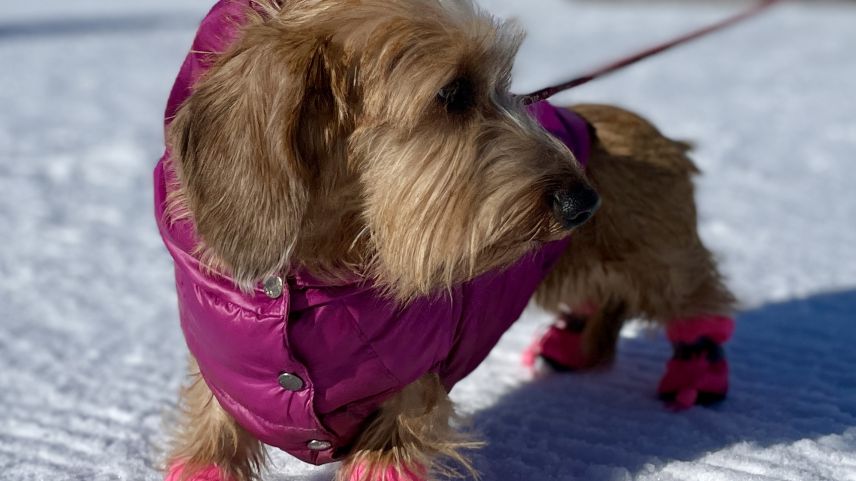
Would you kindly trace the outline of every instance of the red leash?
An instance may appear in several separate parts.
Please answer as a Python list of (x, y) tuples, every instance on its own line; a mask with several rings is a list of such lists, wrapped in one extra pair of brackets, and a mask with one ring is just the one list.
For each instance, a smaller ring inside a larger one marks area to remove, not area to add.
[(752, 7), (733, 16), (706, 27), (681, 36), (675, 39), (649, 48), (601, 67), (564, 83), (542, 89), (523, 96), (523, 103), (526, 105), (547, 99), (560, 92), (577, 87), (626, 67), (675, 47), (731, 26), (761, 13), (780, 2), (780, 0), (763, 0)]

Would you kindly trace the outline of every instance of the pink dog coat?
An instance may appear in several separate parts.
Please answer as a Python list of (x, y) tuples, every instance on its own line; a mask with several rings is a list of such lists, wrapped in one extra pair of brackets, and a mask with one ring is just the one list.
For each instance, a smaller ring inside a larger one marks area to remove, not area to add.
[[(362, 426), (383, 401), (427, 373), (437, 373), (448, 390), (478, 366), (525, 307), (533, 293), (569, 243), (567, 239), (546, 244), (505, 269), (487, 273), (435, 296), (421, 297), (403, 307), (379, 294), (368, 280), (337, 284), (321, 282), (302, 271), (286, 272), (247, 295), (238, 290), (230, 278), (204, 271), (192, 253), (198, 241), (192, 221), (171, 222), (165, 219), (165, 200), (174, 175), (167, 167), (170, 153), (168, 149), (154, 171), (155, 211), (160, 233), (174, 261), (180, 320), (189, 350), (198, 362), (202, 376), (223, 408), (244, 428), (265, 443), (279, 448), (311, 464), (331, 462), (346, 452)], [(222, 52), (233, 41), (250, 0), (220, 0), (203, 21), (174, 85), (166, 111), (167, 124), (212, 61), (204, 52)], [(587, 123), (577, 116), (543, 102), (529, 109), (545, 128), (565, 142), (582, 162), (591, 149)]]

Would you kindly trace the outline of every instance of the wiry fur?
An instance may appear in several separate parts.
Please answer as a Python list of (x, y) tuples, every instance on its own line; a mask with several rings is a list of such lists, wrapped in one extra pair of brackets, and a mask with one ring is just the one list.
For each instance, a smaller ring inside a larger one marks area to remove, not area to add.
[[(460, 422), (455, 413), (453, 404), (436, 374), (429, 374), (410, 385), (383, 405), (376, 416), (366, 427), (337, 477), (337, 481), (369, 481), (382, 480), (382, 471), (391, 466), (402, 472), (418, 473), (432, 465), (433, 471), (448, 478), (460, 476), (460, 472), (442, 461), (453, 461), (474, 477), (478, 475), (463, 453), (466, 450), (480, 447), (481, 443), (472, 440), (456, 430), (454, 424)], [(352, 477), (356, 465), (365, 468), (360, 477)]]
[(188, 371), (190, 378), (188, 384), (181, 392), (182, 422), (174, 433), (168, 464), (183, 463), (182, 480), (189, 479), (196, 472), (213, 464), (220, 468), (222, 473), (239, 481), (257, 481), (259, 472), (266, 462), (266, 455), (260, 442), (244, 430), (223, 410), (202, 378), (195, 360), (191, 359)]
[[(697, 234), (691, 175), (697, 172), (682, 146), (665, 138), (644, 120), (621, 110), (600, 106), (576, 106), (597, 133), (587, 179), (567, 148), (544, 132), (508, 91), (511, 66), (521, 35), (513, 25), (501, 24), (464, 0), (290, 0), (281, 8), (270, 2), (262, 14), (252, 13), (233, 47), (221, 53), (170, 124), (169, 141), (177, 184), (171, 187), (168, 211), (170, 219), (191, 218), (202, 241), (196, 255), (211, 268), (229, 274), (246, 290), (269, 275), (304, 268), (320, 276), (361, 275), (403, 303), (509, 264), (539, 244), (566, 236), (544, 199), (558, 186), (591, 183), (604, 199), (602, 210), (576, 233), (572, 245), (536, 296), (548, 310), (595, 305), (586, 333), (586, 348), (595, 359), (611, 359), (620, 326), (632, 316), (664, 323), (684, 315), (728, 312), (733, 301)], [(437, 459), (448, 458), (470, 469), (462, 451), (475, 445), (455, 432), (452, 405), (436, 376), (428, 375), (389, 400), (367, 426), (343, 464), (342, 480), (358, 465), (368, 468), (367, 479), (391, 466), (401, 470), (437, 465)], [(170, 459), (189, 463), (186, 474), (213, 463), (240, 481), (255, 480), (264, 460), (262, 448), (223, 411), (193, 367), (195, 381), (182, 395), (187, 412)], [(472, 106), (453, 112), (438, 101), (438, 91), (458, 78), (472, 87)]]

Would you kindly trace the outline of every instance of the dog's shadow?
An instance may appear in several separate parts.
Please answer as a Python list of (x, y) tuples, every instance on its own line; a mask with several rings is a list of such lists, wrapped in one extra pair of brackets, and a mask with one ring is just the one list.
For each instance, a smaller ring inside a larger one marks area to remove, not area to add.
[(475, 429), (489, 442), (474, 458), (484, 481), (543, 479), (601, 481), (630, 478), (646, 472), (653, 472), (669, 462), (693, 460), (744, 441), (760, 447), (842, 433), (856, 425), (856, 289), (767, 305), (741, 313), (738, 318), (738, 330), (728, 347), (732, 384), (730, 397), (718, 406), (676, 413), (666, 410), (653, 393), (670, 352), (665, 339), (645, 337), (622, 339), (618, 360), (611, 370), (599, 373), (555, 375), (525, 384), (474, 416)]

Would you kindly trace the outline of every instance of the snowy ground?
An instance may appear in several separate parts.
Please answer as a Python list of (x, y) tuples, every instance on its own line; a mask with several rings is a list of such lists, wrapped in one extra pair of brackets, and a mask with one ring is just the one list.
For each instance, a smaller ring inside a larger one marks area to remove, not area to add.
[[(506, 336), (485, 365), (452, 393), (490, 444), (475, 457), (486, 481), (615, 480), (856, 480), (856, 194), (856, 56), (856, 5), (788, 4), (764, 18), (578, 90), (562, 100), (616, 102), (646, 114), (670, 135), (698, 142), (697, 160), (707, 174), (698, 181), (703, 233), (744, 304), (738, 332), (729, 350), (733, 374), (733, 394), (722, 406), (676, 414), (665, 411), (652, 394), (670, 350), (661, 336), (627, 330), (616, 366), (609, 372), (530, 380), (518, 361), (521, 350), (546, 318), (533, 310)], [(162, 0), (141, 2), (67, 1), (16, 2), (0, 0), (0, 315), (0, 479), (12, 481), (57, 480), (157, 480), (157, 444), (163, 440), (162, 414), (172, 407), (183, 370), (183, 343), (177, 324), (170, 261), (157, 236), (151, 214), (150, 171), (162, 149), (161, 112), (174, 75), (207, 0)], [(517, 68), (517, 90), (530, 90), (636, 47), (719, 17), (736, 5), (702, 6), (620, 4), (611, 7), (595, 2), (486, 0), (497, 13), (519, 16), (531, 31)], [(268, 480), (329, 481), (329, 469), (310, 468), (279, 454)]]

